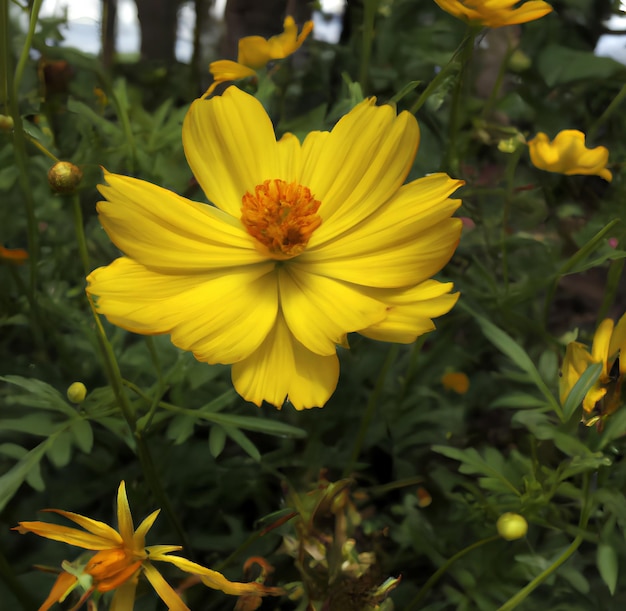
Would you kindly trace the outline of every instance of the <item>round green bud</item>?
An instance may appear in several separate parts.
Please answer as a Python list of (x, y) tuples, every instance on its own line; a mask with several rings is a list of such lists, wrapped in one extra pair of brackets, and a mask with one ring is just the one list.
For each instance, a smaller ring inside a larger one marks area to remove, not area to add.
[(496, 526), (499, 536), (508, 541), (512, 541), (522, 538), (526, 535), (528, 528), (528, 523), (524, 517), (515, 513), (507, 512), (500, 516), (497, 521)]
[(82, 179), (83, 173), (79, 168), (70, 162), (65, 161), (61, 161), (54, 164), (50, 169), (48, 173), (48, 181), (52, 190), (57, 193), (64, 194), (72, 194)]
[(81, 382), (74, 382), (68, 387), (67, 392), (67, 396), (70, 401), (77, 404), (83, 402), (86, 396), (87, 392), (86, 386)]

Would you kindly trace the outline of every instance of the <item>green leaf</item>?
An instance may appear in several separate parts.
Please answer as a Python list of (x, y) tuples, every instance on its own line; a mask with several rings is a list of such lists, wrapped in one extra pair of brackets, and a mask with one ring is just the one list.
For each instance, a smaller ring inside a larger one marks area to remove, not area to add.
[(305, 430), (284, 423), (276, 420), (265, 418), (249, 416), (243, 416), (231, 414), (223, 414), (208, 414), (204, 417), (212, 422), (220, 424), (224, 426), (229, 426), (286, 438), (306, 438), (307, 434)]
[(555, 44), (543, 48), (538, 60), (538, 68), (548, 87), (579, 81), (603, 81), (614, 78), (617, 74), (624, 74), (624, 66), (613, 59), (595, 56), (592, 51), (581, 51)]
[(577, 381), (569, 393), (566, 400), (563, 405), (563, 412), (566, 421), (570, 420), (582, 402), (585, 396), (595, 383), (601, 374), (603, 366), (602, 363), (595, 363), (589, 366)]
[(5, 401), (10, 404), (17, 404), (53, 410), (61, 412), (67, 415), (74, 416), (76, 412), (75, 409), (68, 404), (65, 398), (58, 390), (46, 383), (36, 379), (12, 375), (0, 377), (0, 380), (21, 388), (28, 392), (7, 397)]
[(87, 420), (81, 418), (77, 418), (71, 423), (70, 432), (76, 445), (86, 454), (90, 453), (93, 446), (93, 441), (94, 441), (92, 428), (90, 424)]
[(598, 545), (597, 552), (597, 563), (599, 572), (602, 578), (612, 595), (615, 593), (618, 575), (618, 556), (616, 551), (612, 545), (602, 542)]
[(251, 458), (257, 462), (261, 461), (261, 455), (259, 451), (256, 447), (244, 433), (235, 427), (225, 426), (223, 428), (226, 434), (246, 452)]
[(38, 468), (39, 463), (45, 452), (49, 444), (49, 440), (46, 440), (27, 453), (9, 472), (0, 477), (0, 512), (5, 508), (8, 503), (13, 497), (26, 478), (28, 477), (32, 470)]
[(226, 437), (226, 433), (222, 427), (218, 425), (215, 425), (211, 427), (209, 435), (209, 450), (212, 456), (216, 458), (220, 455), (223, 450), (225, 446)]

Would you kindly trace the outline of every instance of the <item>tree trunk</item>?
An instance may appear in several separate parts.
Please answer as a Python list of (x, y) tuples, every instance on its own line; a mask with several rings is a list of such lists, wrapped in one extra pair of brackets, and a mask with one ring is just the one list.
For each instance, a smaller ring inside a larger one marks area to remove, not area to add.
[(136, 0), (141, 33), (141, 60), (154, 61), (170, 64), (175, 62), (175, 48), (177, 32), (177, 22), (178, 0)]

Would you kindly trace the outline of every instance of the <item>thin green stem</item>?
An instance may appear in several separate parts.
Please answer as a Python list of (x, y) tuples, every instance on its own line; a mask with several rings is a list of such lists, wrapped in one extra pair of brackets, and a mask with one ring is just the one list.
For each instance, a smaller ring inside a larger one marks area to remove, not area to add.
[(9, 98), (10, 92), (9, 63), (11, 56), (9, 29), (8, 0), (0, 0), (0, 43), (2, 46), (0, 49), (0, 103), (2, 106), (2, 113), (6, 115), (10, 114)]
[(437, 582), (449, 569), (454, 563), (472, 551), (484, 545), (500, 539), (499, 535), (494, 535), (480, 540), (461, 550), (449, 559), (433, 574), (410, 602), (404, 611), (412, 611), (418, 608), (420, 602)]
[(508, 261), (507, 240), (508, 232), (507, 230), (514, 190), (516, 169), (524, 147), (521, 144), (514, 152), (510, 154), (506, 170), (505, 177), (506, 184), (502, 216), (501, 235), (501, 249), (502, 269), (505, 291), (508, 294), (509, 286), (509, 276)]
[(18, 94), (25, 67), (29, 57), (29, 53), (32, 45), (39, 13), (43, 0), (33, 0), (28, 31), (16, 69), (13, 84), (13, 92), (16, 99), (18, 98)]
[[(510, 611), (516, 607), (521, 603), (539, 586), (543, 583), (574, 554), (584, 540), (583, 535), (578, 535), (561, 556), (523, 588), (519, 591), (498, 609), (498, 611)], [(591, 507), (589, 491), (590, 489), (590, 474), (586, 472), (583, 476), (583, 502), (580, 515), (579, 526), (581, 530), (585, 530), (591, 511)]]
[(71, 197), (74, 217), (75, 230), (79, 253), (80, 258), (83, 265), (83, 269), (86, 276), (91, 272), (91, 264), (89, 258), (83, 223), (83, 216), (81, 207), (79, 197), (75, 192)]
[(399, 352), (399, 345), (393, 344), (390, 348), (380, 372), (375, 386), (370, 395), (353, 448), (350, 458), (343, 472), (343, 477), (349, 477), (353, 471), (361, 450), (371, 422), (373, 418), (382, 389), (389, 370), (396, 359)]
[(616, 96), (605, 110), (592, 125), (587, 132), (587, 136), (589, 140), (592, 140), (598, 130), (608, 119), (611, 116), (626, 97), (626, 84), (624, 84)]
[(369, 72), (374, 33), (375, 16), (378, 6), (378, 0), (365, 0), (364, 6), (363, 23), (361, 61), (359, 73), (359, 80), (363, 91), (367, 92), (369, 84)]
[(507, 49), (500, 64), (499, 70), (493, 87), (487, 100), (482, 110), (481, 115), (483, 119), (487, 119), (496, 104), (509, 63), (511, 57), (515, 50), (509, 37), (507, 41)]

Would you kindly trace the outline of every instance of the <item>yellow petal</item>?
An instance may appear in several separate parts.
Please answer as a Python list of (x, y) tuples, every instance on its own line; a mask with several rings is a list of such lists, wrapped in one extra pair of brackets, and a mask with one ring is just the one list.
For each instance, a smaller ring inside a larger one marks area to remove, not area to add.
[(125, 254), (152, 269), (163, 271), (207, 271), (254, 263), (264, 260), (255, 248), (253, 240), (238, 220), (208, 205), (193, 202), (148, 182), (105, 172), (106, 184), (98, 188), (107, 201), (102, 201), (97, 205), (101, 223), (111, 239)]
[(241, 216), (242, 198), (247, 191), (253, 192), (255, 187), (268, 179), (285, 177), (279, 174), (277, 143), (272, 123), (260, 102), (253, 97), (234, 87), (230, 87), (220, 96), (216, 96), (208, 100), (200, 99), (192, 103), (183, 123), (183, 144), (188, 163), (209, 201), (237, 219)]
[(219, 60), (212, 62), (209, 66), (209, 72), (213, 75), (214, 81), (206, 92), (203, 97), (209, 96), (220, 83), (238, 80), (256, 75), (255, 70), (240, 63), (229, 60)]
[(370, 289), (365, 293), (385, 303), (387, 307), (387, 313), (384, 320), (359, 331), (361, 334), (376, 340), (403, 343), (411, 343), (419, 336), (434, 329), (433, 318), (438, 317), (450, 311), (458, 299), (459, 293), (449, 294), (453, 287), (452, 283), (441, 283), (434, 280), (428, 280), (408, 290), (391, 291), (382, 289)]
[(65, 572), (61, 572), (58, 576), (46, 600), (43, 602), (38, 611), (48, 611), (54, 604), (62, 599), (72, 587), (76, 584), (77, 580), (75, 576)]
[(391, 243), (385, 233), (381, 238), (375, 232), (371, 232), (371, 239), (367, 243), (352, 244), (348, 238), (341, 240), (317, 250), (307, 250), (297, 259), (297, 263), (290, 263), (296, 267), (301, 265), (313, 273), (365, 286), (385, 288), (395, 288), (411, 286), (422, 282), (441, 270), (451, 257), (459, 242), (462, 225), (461, 219), (454, 218), (445, 220), (402, 243)]
[(303, 166), (301, 183), (309, 187), (314, 195), (321, 203), (318, 213), (323, 219), (322, 226), (314, 233), (308, 248), (314, 248), (343, 233), (377, 210), (398, 190), (406, 178), (414, 160), (419, 141), (419, 129), (415, 118), (406, 111), (397, 116), (391, 106), (375, 107), (373, 98), (359, 104), (340, 120), (326, 138), (315, 134), (307, 136), (303, 144)]
[(551, 6), (542, 0), (531, 0), (524, 3), (518, 8), (513, 8), (518, 0), (434, 0), (442, 9), (456, 17), (469, 22), (495, 28), (511, 25), (524, 23), (541, 18), (553, 10)]
[(311, 351), (321, 355), (335, 355), (336, 345), (345, 343), (345, 334), (366, 327), (383, 320), (386, 315), (386, 305), (365, 294), (356, 287), (328, 278), (308, 273), (301, 268), (297, 270), (287, 266), (279, 269), (279, 284), (281, 308), (288, 326), (298, 341)]
[(148, 562), (144, 562), (142, 566), (146, 576), (157, 593), (167, 606), (169, 611), (190, 611), (180, 597), (161, 575), (157, 569)]
[(162, 556), (174, 551), (180, 551), (182, 548), (182, 546), (176, 545), (153, 545), (145, 548), (145, 550), (151, 560), (162, 560)]
[(264, 400), (280, 409), (287, 397), (297, 410), (324, 405), (336, 387), (339, 373), (339, 363), (336, 355), (320, 356), (310, 351), (294, 338), (280, 314), (273, 329), (260, 347), (246, 359), (233, 365), (232, 370), (233, 383), (237, 391), (243, 398), (260, 406)]
[(127, 496), (126, 493), (125, 483), (123, 480), (118, 488), (117, 505), (118, 529), (125, 546), (129, 549), (134, 549), (133, 545), (134, 527)]
[(290, 133), (285, 133), (282, 138), (278, 141), (278, 149), (280, 172), (287, 182), (297, 182), (300, 178), (302, 163), (301, 145), (297, 137)]
[(109, 611), (133, 611), (136, 591), (138, 580), (136, 577), (126, 581), (117, 588), (113, 597)]
[(610, 358), (617, 354), (619, 359), (619, 369), (620, 375), (626, 374), (626, 314), (624, 314), (617, 323), (612, 334), (608, 354)]
[(594, 335), (591, 353), (594, 363), (603, 363), (603, 369), (599, 380), (603, 382), (608, 382), (608, 364), (609, 348), (614, 327), (614, 321), (611, 319), (605, 319), (599, 325)]
[(133, 549), (143, 549), (145, 546), (145, 537), (147, 533), (150, 529), (154, 523), (160, 512), (160, 510), (156, 510), (143, 520), (135, 532), (133, 536)]
[(268, 587), (255, 582), (244, 583), (240, 582), (231, 582), (225, 576), (220, 573), (188, 560), (177, 556), (166, 556), (158, 559), (173, 564), (183, 571), (199, 576), (207, 587), (225, 592), (226, 594), (237, 595), (254, 593), (262, 596), (268, 594), (283, 594), (283, 589)]
[(567, 346), (565, 355), (561, 369), (559, 382), (560, 398), (561, 404), (564, 404), (571, 390), (586, 370), (589, 365), (593, 364), (594, 360), (585, 347), (585, 346), (577, 342), (570, 342)]
[(122, 545), (122, 540), (119, 534), (106, 524), (75, 514), (58, 510), (47, 510), (61, 515), (78, 523), (85, 528), (89, 527), (92, 532), (86, 532), (73, 528), (39, 521), (25, 522), (20, 522), (16, 529), (22, 534), (30, 532), (49, 539), (66, 543), (89, 550), (103, 550)]
[(148, 334), (171, 334), (173, 344), (185, 350), (190, 350), (200, 360), (212, 363), (231, 363), (245, 358), (259, 346), (272, 328), (278, 307), (277, 280), (272, 271), (274, 263), (236, 268), (224, 274), (170, 276), (152, 272), (129, 259), (121, 258), (107, 267), (95, 270), (88, 278), (88, 293), (96, 298), (96, 309), (113, 323), (133, 332)]

